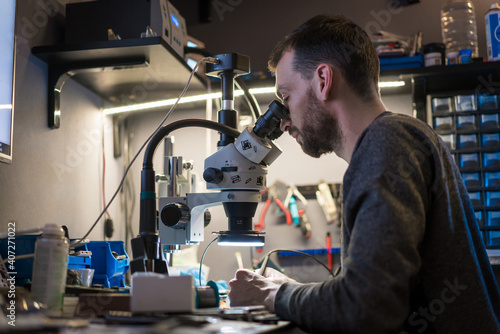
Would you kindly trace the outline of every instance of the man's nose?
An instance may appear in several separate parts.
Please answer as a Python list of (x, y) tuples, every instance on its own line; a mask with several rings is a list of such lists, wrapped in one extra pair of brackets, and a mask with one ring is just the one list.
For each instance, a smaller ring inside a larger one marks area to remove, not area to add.
[(281, 121), (281, 123), (280, 127), (281, 131), (286, 132), (288, 131), (291, 125), (291, 120), (288, 116)]

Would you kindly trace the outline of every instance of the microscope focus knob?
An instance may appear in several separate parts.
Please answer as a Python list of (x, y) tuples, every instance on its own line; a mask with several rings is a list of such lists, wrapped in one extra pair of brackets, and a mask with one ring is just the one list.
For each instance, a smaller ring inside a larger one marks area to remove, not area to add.
[(216, 168), (210, 167), (204, 171), (203, 176), (204, 180), (208, 183), (213, 183), (218, 184), (223, 181), (224, 176), (222, 171)]
[(164, 225), (176, 229), (182, 229), (186, 227), (190, 220), (190, 211), (189, 207), (184, 204), (180, 203), (170, 203), (163, 207), (160, 214), (160, 218)]

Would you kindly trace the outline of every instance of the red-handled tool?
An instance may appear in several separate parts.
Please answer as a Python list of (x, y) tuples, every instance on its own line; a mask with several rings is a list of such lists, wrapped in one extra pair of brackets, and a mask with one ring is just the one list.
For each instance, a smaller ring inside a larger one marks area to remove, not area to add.
[(326, 236), (326, 240), (327, 254), (328, 266), (329, 270), (333, 270), (333, 258), (331, 250), (331, 237), (330, 232), (327, 232)]

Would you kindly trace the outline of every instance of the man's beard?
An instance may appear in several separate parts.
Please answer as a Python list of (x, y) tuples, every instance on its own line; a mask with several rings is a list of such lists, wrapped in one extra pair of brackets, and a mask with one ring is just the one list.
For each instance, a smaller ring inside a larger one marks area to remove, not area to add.
[(319, 158), (323, 154), (333, 152), (339, 153), (343, 147), (344, 137), (336, 117), (327, 110), (314, 95), (312, 88), (308, 88), (307, 95), (307, 101), (305, 109), (303, 112), (303, 121), (304, 125), (300, 131), (301, 140), (300, 145), (305, 153), (315, 158)]

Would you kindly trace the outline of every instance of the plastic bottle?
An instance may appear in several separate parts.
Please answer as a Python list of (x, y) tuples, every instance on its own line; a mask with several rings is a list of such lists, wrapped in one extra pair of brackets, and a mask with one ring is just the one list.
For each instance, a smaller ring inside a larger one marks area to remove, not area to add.
[(478, 57), (478, 44), (477, 31), (474, 6), (471, 1), (465, 0), (447, 0), (441, 10), (441, 22), (443, 43), (445, 44), (447, 53), (452, 52), (458, 52), (463, 49), (470, 49), (472, 52), (472, 57)]
[(44, 304), (48, 310), (58, 313), (62, 311), (63, 301), (66, 282), (69, 247), (69, 241), (65, 236), (62, 228), (54, 224), (47, 224), (44, 229), (42, 234), (37, 240), (35, 246), (35, 255), (31, 290), (34, 296), (34, 299)]

